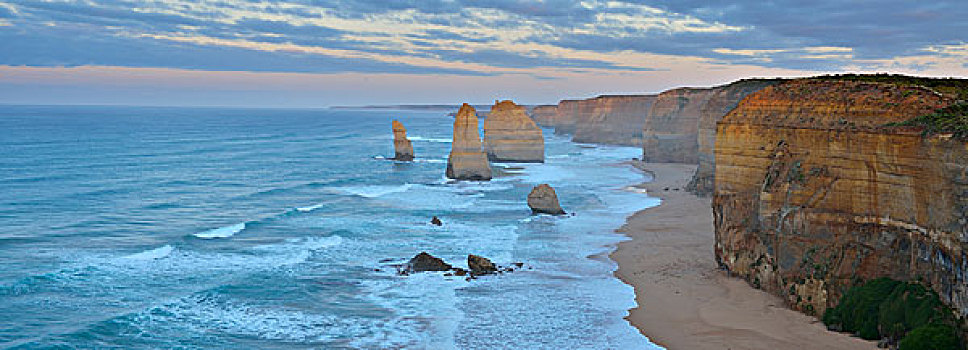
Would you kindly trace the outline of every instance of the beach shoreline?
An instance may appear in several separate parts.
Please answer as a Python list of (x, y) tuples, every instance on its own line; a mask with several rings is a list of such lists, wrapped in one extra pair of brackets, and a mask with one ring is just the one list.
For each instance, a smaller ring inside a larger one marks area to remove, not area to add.
[(626, 235), (631, 239), (621, 243), (609, 257), (619, 265), (614, 275), (634, 288), (637, 307), (629, 310), (628, 321), (654, 343), (669, 349), (875, 349), (877, 343), (829, 331), (816, 318), (788, 309), (780, 298), (749, 286), (745, 281), (729, 276), (716, 265), (713, 250), (714, 239), (710, 198), (700, 198), (684, 190), (697, 165), (633, 162), (634, 167), (653, 174), (653, 181), (635, 186), (648, 190), (648, 195), (662, 199), (661, 205), (641, 210), (626, 219), (626, 223), (616, 231)]

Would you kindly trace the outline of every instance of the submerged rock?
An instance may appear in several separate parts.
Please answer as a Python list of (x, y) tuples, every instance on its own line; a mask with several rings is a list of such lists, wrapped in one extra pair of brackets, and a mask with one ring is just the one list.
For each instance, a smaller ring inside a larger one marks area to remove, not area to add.
[(406, 265), (403, 271), (403, 274), (415, 273), (416, 272), (439, 271), (448, 271), (453, 269), (453, 267), (445, 262), (441, 259), (433, 256), (425, 252), (421, 252), (411, 259), (409, 261)]
[(467, 262), (472, 275), (481, 275), (492, 274), (498, 272), (498, 268), (488, 259), (483, 257), (471, 254), (472, 255), (468, 255)]
[(412, 161), (414, 158), (414, 152), (411, 141), (407, 138), (406, 129), (403, 124), (396, 120), (392, 120), (392, 129), (394, 137), (394, 149), (395, 153), (394, 160), (403, 161)]
[(442, 226), (442, 222), (438, 217), (434, 216), (433, 216), (430, 222), (432, 224), (438, 226)]
[(497, 162), (544, 162), (544, 140), (541, 129), (537, 125), (527, 114), (524, 106), (520, 106), (509, 100), (496, 102), (483, 124), (484, 141), (483, 148), (489, 160)]
[(561, 215), (566, 213), (560, 206), (557, 195), (553, 188), (546, 184), (540, 184), (532, 189), (527, 198), (527, 202), (533, 213), (542, 213), (556, 215)]
[(475, 108), (465, 103), (460, 108), (454, 122), (452, 150), (448, 158), (446, 173), (447, 178), (462, 180), (489, 180), (493, 177), (487, 157), (482, 150), (482, 144), (478, 130), (478, 120)]

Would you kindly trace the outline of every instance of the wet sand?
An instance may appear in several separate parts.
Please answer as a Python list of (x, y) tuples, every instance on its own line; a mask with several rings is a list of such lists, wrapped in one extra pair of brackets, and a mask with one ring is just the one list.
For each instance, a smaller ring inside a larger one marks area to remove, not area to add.
[(626, 224), (619, 230), (633, 239), (623, 242), (610, 257), (620, 265), (615, 275), (635, 288), (638, 307), (631, 310), (627, 319), (654, 342), (669, 349), (876, 349), (876, 343), (829, 331), (815, 318), (787, 309), (781, 299), (751, 287), (743, 280), (731, 277), (717, 268), (713, 251), (714, 238), (710, 198), (700, 198), (683, 190), (696, 169), (696, 165), (678, 164), (636, 163), (636, 167), (654, 173), (655, 181), (637, 186), (647, 189), (650, 196), (662, 198), (662, 205), (640, 211), (628, 218)]

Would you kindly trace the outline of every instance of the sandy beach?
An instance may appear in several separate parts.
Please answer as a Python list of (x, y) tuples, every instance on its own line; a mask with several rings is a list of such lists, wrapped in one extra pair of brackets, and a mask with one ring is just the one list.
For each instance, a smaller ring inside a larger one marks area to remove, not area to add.
[(695, 170), (696, 165), (678, 164), (639, 163), (635, 166), (656, 175), (653, 182), (640, 185), (652, 196), (662, 198), (662, 205), (635, 213), (620, 230), (633, 239), (622, 243), (610, 257), (620, 265), (615, 275), (635, 288), (638, 307), (629, 311), (628, 321), (654, 342), (671, 349), (876, 349), (875, 343), (829, 331), (815, 318), (787, 309), (779, 298), (751, 287), (743, 280), (730, 277), (715, 264), (713, 249), (714, 239), (710, 199), (697, 197), (683, 190)]

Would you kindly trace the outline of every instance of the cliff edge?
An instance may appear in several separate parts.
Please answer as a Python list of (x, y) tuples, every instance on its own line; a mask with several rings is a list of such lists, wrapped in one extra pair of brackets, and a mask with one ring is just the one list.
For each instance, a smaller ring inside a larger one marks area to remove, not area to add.
[(846, 290), (858, 282), (883, 277), (904, 281), (920, 281), (938, 293), (943, 301), (963, 315), (968, 315), (968, 262), (964, 253), (968, 243), (968, 144), (948, 134), (925, 135), (916, 127), (888, 127), (953, 104), (955, 99), (924, 86), (829, 79), (800, 79), (766, 87), (748, 96), (717, 125), (714, 156), (715, 183), (712, 201), (715, 233), (715, 255), (719, 265), (757, 287), (783, 297), (791, 307), (809, 314), (820, 314), (837, 303)]

